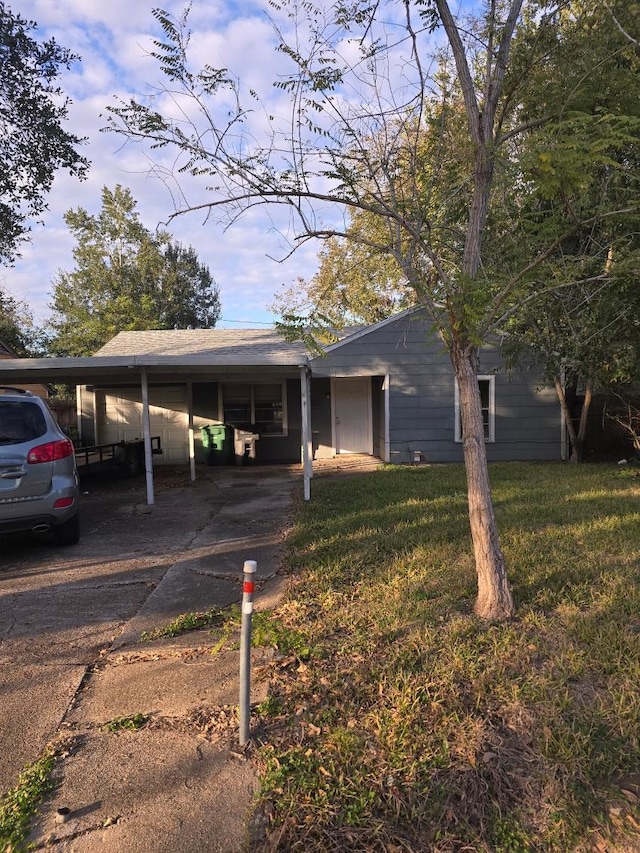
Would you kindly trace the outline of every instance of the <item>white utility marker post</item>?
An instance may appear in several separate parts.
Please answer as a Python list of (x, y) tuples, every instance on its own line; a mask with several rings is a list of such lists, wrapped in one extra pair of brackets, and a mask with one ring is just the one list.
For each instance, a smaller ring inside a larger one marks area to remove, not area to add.
[(251, 680), (251, 643), (254, 583), (254, 576), (257, 570), (257, 561), (246, 560), (243, 567), (243, 593), (240, 649), (239, 700), (239, 746), (243, 746), (248, 742), (250, 735), (250, 702)]
[(150, 422), (148, 380), (146, 369), (142, 367), (141, 376), (143, 433), (144, 445), (145, 469), (147, 497), (147, 505), (154, 505), (154, 489), (152, 459), (151, 436)]
[(301, 409), (302, 431), (302, 459), (304, 479), (304, 501), (310, 500), (310, 480), (313, 475), (312, 464), (312, 441), (311, 420), (310, 391), (309, 368), (305, 365), (300, 365), (301, 389)]

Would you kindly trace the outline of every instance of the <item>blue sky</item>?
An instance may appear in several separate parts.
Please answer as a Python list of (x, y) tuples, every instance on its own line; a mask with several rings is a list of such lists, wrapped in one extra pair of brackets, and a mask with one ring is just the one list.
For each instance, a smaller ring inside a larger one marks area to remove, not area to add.
[[(37, 319), (47, 317), (53, 280), (58, 270), (73, 270), (72, 241), (62, 218), (67, 209), (82, 206), (92, 213), (99, 212), (101, 187), (128, 186), (137, 202), (142, 221), (150, 229), (166, 221), (173, 209), (169, 191), (157, 178), (149, 177), (149, 152), (111, 133), (103, 133), (105, 108), (118, 96), (124, 98), (146, 92), (161, 82), (158, 68), (148, 54), (154, 37), (161, 35), (151, 9), (158, 5), (176, 16), (185, 8), (182, 0), (36, 0), (14, 0), (8, 4), (24, 17), (38, 23), (37, 38), (53, 37), (83, 59), (62, 80), (62, 86), (73, 102), (67, 127), (79, 135), (89, 137), (84, 152), (92, 163), (88, 181), (81, 182), (60, 171), (48, 198), (49, 210), (44, 217), (44, 226), (36, 225), (15, 267), (0, 270), (2, 287), (29, 304)], [(309, 245), (282, 264), (268, 257), (282, 257), (278, 236), (266, 214), (254, 212), (225, 232), (211, 221), (204, 226), (202, 214), (189, 214), (175, 219), (169, 227), (175, 238), (194, 247), (221, 289), (223, 326), (257, 325), (274, 320), (267, 307), (280, 287), (315, 272), (317, 246)], [(267, 2), (237, 4), (218, 0), (194, 0), (190, 20), (194, 35), (194, 49), (201, 58), (215, 66), (232, 68), (241, 79), (270, 80), (279, 59), (273, 48), (271, 28), (266, 18)]]
[[(157, 4), (176, 19), (184, 12), (185, 0), (8, 0), (24, 17), (38, 23), (37, 38), (52, 37), (82, 59), (61, 79), (62, 88), (71, 98), (68, 128), (89, 141), (83, 150), (92, 163), (88, 180), (83, 183), (61, 171), (55, 180), (43, 226), (36, 225), (16, 267), (0, 271), (0, 284), (13, 295), (27, 302), (38, 321), (48, 316), (53, 283), (60, 270), (73, 270), (73, 241), (63, 221), (65, 211), (81, 206), (91, 213), (99, 212), (102, 187), (126, 186), (137, 201), (140, 217), (146, 228), (168, 227), (176, 240), (194, 247), (201, 261), (207, 264), (220, 289), (223, 327), (268, 325), (275, 319), (268, 309), (280, 290), (312, 277), (317, 268), (319, 244), (308, 241), (292, 254), (293, 231), (284, 208), (254, 207), (225, 230), (203, 211), (184, 214), (168, 222), (177, 205), (196, 206), (211, 200), (204, 178), (175, 180), (175, 150), (152, 151), (139, 143), (127, 143), (121, 135), (104, 132), (109, 106), (162, 89), (166, 79), (150, 52), (163, 33), (152, 11)], [(267, 0), (192, 0), (188, 23), (192, 34), (188, 52), (194, 68), (224, 68), (239, 82), (244, 105), (251, 90), (259, 91), (261, 99), (242, 124), (242, 144), (264, 143), (274, 126), (288, 136), (296, 122), (288, 92), (272, 84), (290, 70), (287, 57), (279, 51), (270, 16), (278, 14)], [(344, 67), (353, 72), (339, 93), (328, 99), (329, 109), (313, 121), (333, 121), (337, 114), (354, 116), (366, 138), (377, 131), (379, 116), (403, 110), (420, 89), (404, 27), (403, 4), (389, 3), (370, 37), (390, 47), (374, 72), (361, 54), (358, 38), (345, 38), (341, 29), (336, 36)], [(289, 42), (308, 40), (309, 30), (295, 30), (284, 9), (278, 22)], [(433, 71), (436, 67), (431, 36), (422, 32), (422, 70)], [(337, 223), (342, 212), (314, 206), (313, 214), (324, 225)], [(185, 101), (164, 95), (161, 111), (180, 115)], [(317, 188), (326, 189), (326, 178), (319, 177)], [(465, 0), (458, 0), (455, 11), (465, 8)], [(216, 116), (225, 122), (226, 110)], [(371, 112), (372, 96), (378, 107)]]

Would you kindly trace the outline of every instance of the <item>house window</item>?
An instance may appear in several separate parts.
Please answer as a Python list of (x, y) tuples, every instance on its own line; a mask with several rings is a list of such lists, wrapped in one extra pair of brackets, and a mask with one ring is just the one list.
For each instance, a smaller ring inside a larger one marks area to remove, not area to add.
[(223, 419), (224, 423), (235, 425), (239, 427), (244, 426), (248, 426), (252, 424), (252, 396), (251, 392), (252, 386), (248, 384), (241, 385), (223, 385)]
[[(495, 376), (477, 376), (481, 402), (485, 442), (495, 442)], [(457, 380), (455, 386), (455, 442), (462, 442), (462, 428), (460, 410), (459, 390)]]
[(242, 384), (222, 384), (221, 389), (221, 406), (224, 422), (240, 428), (250, 429), (262, 435), (287, 435), (285, 384), (281, 383), (255, 384)]

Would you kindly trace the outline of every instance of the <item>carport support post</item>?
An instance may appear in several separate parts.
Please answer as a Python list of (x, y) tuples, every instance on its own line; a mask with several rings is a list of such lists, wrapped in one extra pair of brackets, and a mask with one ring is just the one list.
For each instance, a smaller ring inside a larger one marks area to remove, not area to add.
[(310, 392), (309, 369), (306, 365), (300, 365), (301, 389), (301, 409), (302, 431), (302, 457), (304, 480), (304, 501), (310, 500), (310, 481), (313, 474), (312, 469), (312, 451), (311, 440), (312, 436), (311, 427)]
[(248, 742), (250, 734), (250, 700), (251, 678), (251, 642), (254, 586), (254, 576), (257, 570), (257, 561), (246, 560), (243, 567), (243, 593), (240, 649), (239, 698), (239, 743), (242, 747)]
[(147, 505), (154, 505), (154, 490), (152, 460), (151, 435), (149, 407), (149, 396), (147, 371), (143, 368), (141, 372), (142, 412), (146, 482), (147, 498)]
[(190, 477), (192, 483), (196, 480), (195, 454), (194, 435), (193, 395), (193, 384), (191, 380), (187, 384), (188, 408), (188, 446), (190, 469)]

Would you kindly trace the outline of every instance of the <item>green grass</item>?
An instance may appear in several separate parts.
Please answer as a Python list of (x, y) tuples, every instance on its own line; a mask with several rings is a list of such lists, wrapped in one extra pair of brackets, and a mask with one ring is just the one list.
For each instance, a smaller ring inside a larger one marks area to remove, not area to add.
[(56, 787), (51, 776), (55, 760), (55, 751), (49, 748), (41, 758), (26, 767), (20, 776), (15, 787), (6, 792), (0, 799), (0, 852), (7, 853), (25, 849), (25, 841), (29, 833), (31, 819), (45, 795)]
[[(216, 639), (210, 651), (214, 654), (224, 649), (238, 647), (238, 634), (242, 622), (241, 609), (237, 604), (225, 609), (215, 607), (205, 611), (190, 612), (180, 615), (170, 623), (151, 632), (143, 632), (139, 641), (144, 642), (156, 639), (171, 638), (187, 632), (207, 628), (212, 629), (208, 632)], [(312, 654), (303, 633), (286, 626), (281, 618), (275, 616), (271, 610), (254, 612), (252, 619), (252, 646), (257, 647), (271, 646), (276, 649), (283, 655), (294, 655), (301, 660)]]
[(222, 608), (214, 607), (208, 610), (192, 612), (181, 614), (166, 625), (149, 632), (143, 632), (140, 637), (140, 642), (148, 642), (156, 639), (171, 638), (187, 632), (220, 625), (227, 619), (226, 613)]
[(147, 724), (150, 720), (150, 716), (139, 712), (132, 715), (116, 717), (104, 724), (103, 729), (108, 732), (114, 733), (127, 730), (132, 731), (138, 730)]
[(312, 851), (481, 851), (488, 853), (589, 850), (601, 839), (640, 832), (640, 483), (633, 471), (593, 465), (498, 464), (490, 468), (501, 537), (518, 612), (514, 621), (486, 624), (474, 617), (475, 577), (468, 526), (464, 472), (460, 466), (389, 468), (352, 478), (314, 480), (311, 504), (301, 506), (287, 547), (286, 564), (292, 573), (289, 597), (276, 615), (307, 655), (284, 660), (267, 702), (261, 706), (263, 800), (272, 821), (264, 849)]

